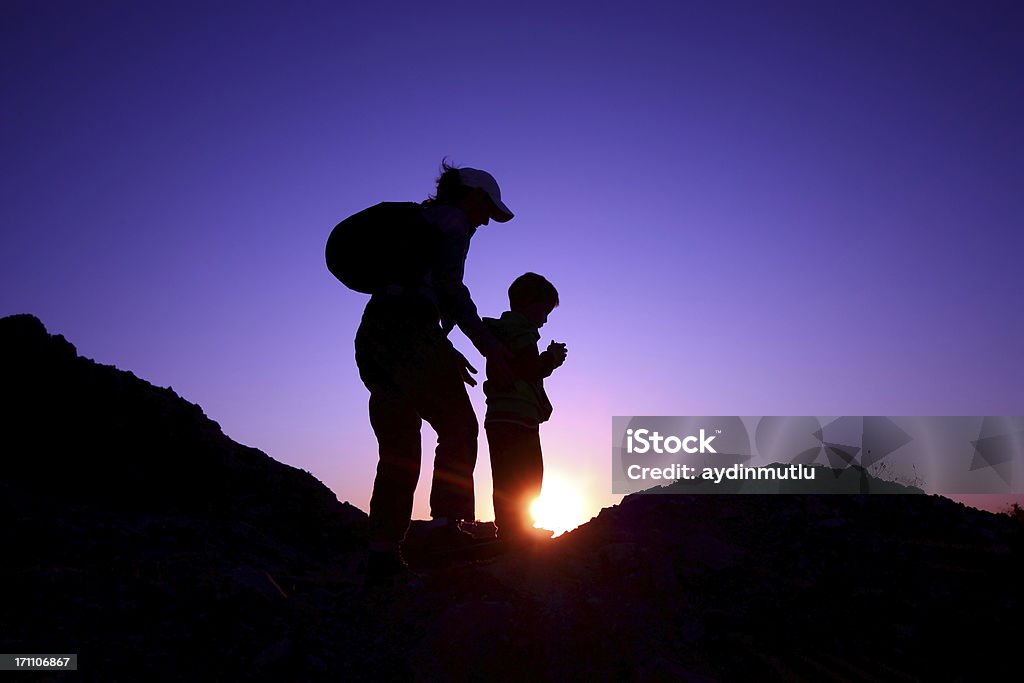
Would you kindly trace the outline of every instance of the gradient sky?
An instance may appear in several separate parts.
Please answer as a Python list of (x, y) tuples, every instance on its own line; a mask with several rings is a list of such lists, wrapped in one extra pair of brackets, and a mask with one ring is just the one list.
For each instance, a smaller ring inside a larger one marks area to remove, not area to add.
[[(544, 274), (560, 289), (562, 303), (541, 335), (569, 344), (569, 361), (547, 383), (556, 413), (542, 429), (548, 473), (576, 478), (592, 513), (612, 502), (609, 443), (612, 415), (1024, 414), (1020, 259), (1024, 240), (1024, 11), (1017, 2), (683, 2), (644, 3), (42, 2), (5, 0), (0, 7), (0, 171), (0, 315), (30, 311), (98, 362), (116, 365), (199, 404), (235, 439), (314, 474), (344, 499), (366, 510), (377, 456), (351, 344), (366, 297), (344, 289), (323, 266), (325, 237), (340, 219), (379, 200), (421, 200), (430, 192), (442, 157), (494, 172), (516, 219), (482, 228), (473, 241), (466, 278), (483, 315), (501, 312), (509, 282), (527, 269)], [(490, 473), (483, 439), (477, 475), (479, 517), (490, 519)], [(426, 517), (430, 455), (426, 455), (414, 514)], [(478, 359), (458, 332), (455, 344)], [(482, 417), (481, 391), (470, 391)]]

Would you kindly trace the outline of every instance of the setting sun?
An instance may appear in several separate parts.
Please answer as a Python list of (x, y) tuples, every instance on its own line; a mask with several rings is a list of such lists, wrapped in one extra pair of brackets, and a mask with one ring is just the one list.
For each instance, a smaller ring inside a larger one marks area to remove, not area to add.
[(535, 527), (552, 530), (557, 536), (582, 524), (586, 519), (582, 497), (576, 487), (568, 480), (555, 476), (545, 475), (541, 495), (531, 504), (530, 511), (535, 523)]

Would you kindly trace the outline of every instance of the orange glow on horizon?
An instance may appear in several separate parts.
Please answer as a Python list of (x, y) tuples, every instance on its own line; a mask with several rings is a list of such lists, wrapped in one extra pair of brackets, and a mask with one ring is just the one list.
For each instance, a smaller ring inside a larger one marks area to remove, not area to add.
[(557, 475), (545, 474), (541, 495), (530, 505), (530, 512), (534, 520), (534, 527), (551, 530), (558, 536), (581, 525), (589, 518), (585, 511), (584, 501), (579, 489), (572, 481)]

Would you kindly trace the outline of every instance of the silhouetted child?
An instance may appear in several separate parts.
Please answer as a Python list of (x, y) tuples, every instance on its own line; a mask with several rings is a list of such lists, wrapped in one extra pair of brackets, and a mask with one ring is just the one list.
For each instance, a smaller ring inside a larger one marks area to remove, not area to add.
[(512, 385), (497, 383), (488, 369), (488, 378), (483, 387), (487, 404), (485, 421), (493, 478), (493, 499), (498, 538), (507, 543), (515, 544), (551, 535), (534, 529), (530, 520), (529, 505), (540, 494), (543, 476), (543, 461), (538, 425), (550, 417), (552, 408), (543, 386), (543, 379), (564, 363), (567, 352), (565, 345), (552, 342), (543, 353), (538, 353), (539, 329), (559, 302), (557, 290), (547, 279), (534, 273), (526, 273), (515, 280), (508, 289), (510, 310), (503, 313), (499, 319), (484, 318), (484, 322), (511, 354), (511, 368), (516, 379)]

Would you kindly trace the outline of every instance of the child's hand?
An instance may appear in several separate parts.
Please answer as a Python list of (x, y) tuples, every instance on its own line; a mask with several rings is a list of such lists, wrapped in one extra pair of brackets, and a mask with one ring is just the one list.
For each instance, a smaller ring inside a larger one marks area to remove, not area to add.
[(552, 341), (547, 348), (547, 352), (551, 354), (554, 361), (554, 369), (560, 366), (565, 362), (567, 354), (567, 349), (566, 344)]

